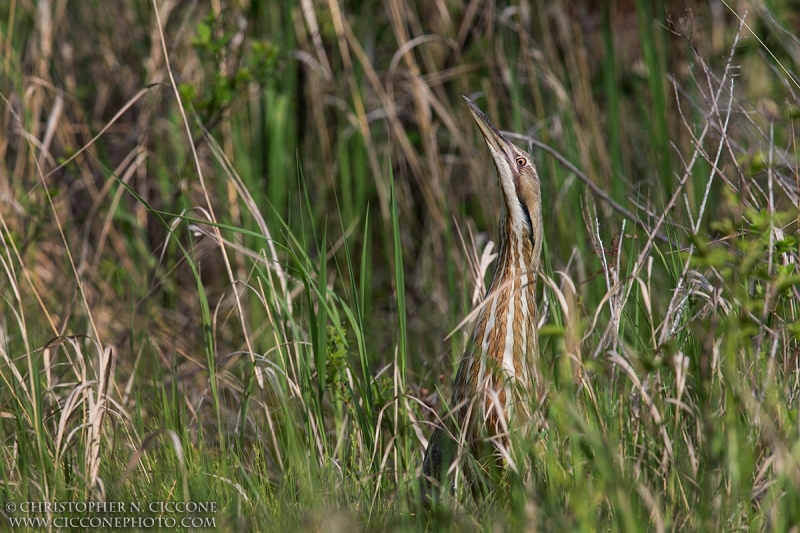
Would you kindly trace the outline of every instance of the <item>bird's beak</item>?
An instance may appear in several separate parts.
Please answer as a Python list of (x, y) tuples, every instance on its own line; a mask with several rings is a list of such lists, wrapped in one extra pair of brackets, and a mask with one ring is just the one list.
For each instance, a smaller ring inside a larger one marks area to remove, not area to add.
[(475, 103), (465, 96), (463, 97), (469, 107), (475, 121), (480, 129), (485, 140), (490, 149), (491, 154), (499, 171), (502, 165), (510, 169), (514, 168), (513, 162), (514, 158), (510, 143), (507, 139), (504, 138), (487, 117), (478, 107)]

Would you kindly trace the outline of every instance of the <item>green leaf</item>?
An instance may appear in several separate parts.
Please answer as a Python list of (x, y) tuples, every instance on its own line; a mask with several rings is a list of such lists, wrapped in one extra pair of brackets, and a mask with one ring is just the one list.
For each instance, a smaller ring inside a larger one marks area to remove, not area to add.
[(210, 43), (212, 35), (212, 29), (208, 24), (204, 22), (200, 22), (197, 27), (197, 43), (202, 45)]
[(554, 324), (545, 324), (539, 329), (538, 334), (541, 337), (563, 337), (565, 334), (565, 328)]

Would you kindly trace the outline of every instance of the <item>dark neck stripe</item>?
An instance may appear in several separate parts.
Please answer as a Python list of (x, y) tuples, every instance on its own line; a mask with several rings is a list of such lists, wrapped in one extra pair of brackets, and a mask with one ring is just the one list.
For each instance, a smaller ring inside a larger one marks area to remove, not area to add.
[(533, 234), (532, 221), (528, 207), (525, 202), (518, 198), (520, 205), (525, 216), (526, 224), (527, 222), (528, 234), (529, 238), (532, 244), (535, 244)]

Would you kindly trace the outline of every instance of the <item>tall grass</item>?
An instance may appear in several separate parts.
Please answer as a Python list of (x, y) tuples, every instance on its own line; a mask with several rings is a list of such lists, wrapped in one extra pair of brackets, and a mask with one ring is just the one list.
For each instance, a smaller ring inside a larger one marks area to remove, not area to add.
[[(0, 489), (4, 519), (114, 517), (114, 513), (24, 511), (22, 502), (217, 502), (215, 512), (146, 511), (145, 518), (200, 519), (181, 526), (253, 530), (743, 530), (796, 531), (800, 520), (800, 378), (796, 225), (800, 192), (794, 124), (799, 114), (796, 40), (789, 29), (798, 14), (783, 4), (746, 11), (728, 3), (687, 3), (691, 10), (643, 0), (606, 6), (524, 1), (511, 4), (300, 1), (200, 5), (138, 0), (109, 3), (12, 0), (0, 6), (0, 392)], [(546, 242), (539, 288), (541, 369), (549, 394), (531, 401), (544, 420), (533, 438), (515, 446), (514, 469), (479, 501), (457, 493), (434, 511), (421, 507), (417, 482), (422, 457), (469, 331), (469, 312), (479, 302), (492, 272), (500, 198), (487, 152), (461, 101), (466, 93), (535, 158), (542, 181)]]

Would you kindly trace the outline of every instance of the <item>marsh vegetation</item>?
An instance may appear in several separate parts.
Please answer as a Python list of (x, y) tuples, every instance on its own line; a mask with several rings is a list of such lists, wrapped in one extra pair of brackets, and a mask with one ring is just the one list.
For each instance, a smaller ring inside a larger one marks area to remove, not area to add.
[[(800, 523), (800, 305), (797, 230), (800, 177), (797, 141), (800, 10), (788, 2), (621, 0), (610, 2), (345, 1), (5, 0), (0, 7), (0, 497), (4, 501), (217, 502), (217, 528), (244, 531), (460, 530), (467, 531), (794, 531)], [(500, 200), (496, 176), (461, 96), (473, 98), (499, 128), (533, 155), (543, 184), (545, 246), (537, 296), (542, 363), (549, 394), (534, 406), (546, 421), (533, 439), (516, 448), (515, 470), (480, 502), (457, 494), (434, 514), (421, 512), (417, 481), (424, 451), (469, 332), (469, 316), (492, 275)]]

